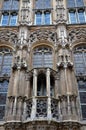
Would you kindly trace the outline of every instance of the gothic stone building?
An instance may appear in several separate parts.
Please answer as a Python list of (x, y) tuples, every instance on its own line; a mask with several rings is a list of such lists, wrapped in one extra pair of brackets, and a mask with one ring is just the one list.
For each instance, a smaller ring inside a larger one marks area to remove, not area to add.
[(0, 130), (86, 130), (86, 0), (0, 0)]

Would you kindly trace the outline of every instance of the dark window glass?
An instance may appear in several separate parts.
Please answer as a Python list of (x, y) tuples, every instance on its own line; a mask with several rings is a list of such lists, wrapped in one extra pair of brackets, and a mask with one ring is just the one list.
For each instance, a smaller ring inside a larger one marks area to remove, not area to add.
[(43, 47), (38, 47), (40, 48), (36, 48), (33, 53), (33, 66), (36, 67), (52, 67), (52, 52), (51, 48)]
[(82, 113), (83, 120), (84, 118), (86, 121), (86, 105), (81, 105)]
[(80, 91), (86, 91), (86, 81), (82, 80), (79, 80), (78, 82), (78, 86)]
[(86, 105), (86, 92), (81, 92), (79, 93), (80, 95), (80, 101), (81, 103), (85, 103)]
[(5, 109), (6, 99), (8, 87), (8, 81), (6, 80), (5, 80), (1, 82), (0, 80), (0, 120), (3, 120)]
[(46, 96), (46, 78), (45, 74), (40, 74), (38, 75), (37, 86), (37, 96)]

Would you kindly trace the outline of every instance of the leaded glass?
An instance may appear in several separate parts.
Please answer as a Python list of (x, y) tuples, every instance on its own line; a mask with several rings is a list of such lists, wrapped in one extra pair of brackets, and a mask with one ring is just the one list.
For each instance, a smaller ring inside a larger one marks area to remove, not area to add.
[(80, 96), (80, 101), (81, 103), (85, 103), (86, 105), (86, 92), (79, 92)]
[(84, 46), (79, 46), (75, 48), (74, 53), (74, 62), (75, 66), (76, 74), (78, 78), (78, 87), (80, 99), (81, 108), (82, 114), (82, 119), (86, 119), (86, 79), (85, 81), (86, 77), (85, 78), (86, 74), (86, 45), (82, 45)]
[(76, 71), (77, 74), (82, 74), (86, 73), (86, 71), (84, 62), (83, 53), (81, 52), (75, 52), (74, 54), (74, 58)]
[(78, 86), (80, 91), (86, 91), (86, 81), (82, 80), (79, 80), (78, 82)]
[(83, 0), (76, 0), (76, 6), (79, 7), (84, 6)]
[(36, 0), (35, 8), (38, 9), (46, 9), (51, 8), (51, 0)]
[(44, 47), (39, 47), (38, 49), (37, 47), (34, 51), (33, 56), (33, 66), (36, 67), (52, 67), (52, 50), (50, 48)]
[(86, 121), (86, 105), (81, 105), (82, 113), (83, 120), (84, 118)]
[(18, 10), (19, 6), (19, 0), (4, 0), (3, 5), (3, 10)]
[(11, 0), (4, 0), (3, 6), (3, 10), (11, 10), (11, 6), (12, 2)]
[(7, 92), (8, 86), (8, 81), (4, 80), (6, 81), (0, 82), (0, 92), (2, 93), (3, 92)]
[(67, 6), (70, 7), (75, 7), (75, 0), (67, 0)]
[(4, 116), (5, 110), (5, 106), (4, 105), (0, 105), (0, 120), (2, 120)]
[(2, 75), (6, 74), (10, 74), (11, 68), (12, 56), (12, 55), (8, 53), (9, 54), (5, 54), (3, 60), (3, 64), (1, 73)]
[(13, 0), (12, 3), (12, 10), (18, 10), (19, 8), (19, 0)]

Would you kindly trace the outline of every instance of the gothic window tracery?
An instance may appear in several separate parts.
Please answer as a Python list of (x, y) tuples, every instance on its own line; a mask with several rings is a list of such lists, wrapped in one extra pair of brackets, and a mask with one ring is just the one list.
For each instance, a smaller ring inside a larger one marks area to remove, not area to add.
[(74, 58), (75, 70), (77, 78), (78, 83), (78, 87), (80, 99), (81, 109), (82, 115), (82, 119), (85, 120), (86, 120), (86, 45), (82, 45), (84, 46), (79, 46), (74, 49)]
[(0, 50), (0, 120), (3, 120), (4, 115), (5, 113), (4, 114), (5, 110), (6, 98), (7, 94), (9, 81), (11, 69), (12, 59), (12, 51), (8, 48), (5, 47), (1, 47)]
[(67, 0), (68, 13), (69, 19), (69, 23), (73, 24), (80, 23), (85, 23), (86, 21), (85, 16), (86, 18), (85, 6), (84, 5), (84, 1), (82, 0), (74, 0), (70, 1), (72, 0)]
[(51, 0), (36, 0), (35, 3), (35, 10), (34, 8), (35, 14), (35, 25), (46, 25), (51, 24), (51, 8), (52, 10), (51, 5)]
[(39, 47), (38, 47), (34, 49), (33, 54), (33, 67), (48, 67), (52, 68), (53, 63), (52, 59), (53, 61), (52, 57), (53, 59), (52, 54), (52, 49), (50, 47), (46, 47), (43, 46)]
[(19, 0), (4, 0), (2, 8), (1, 12), (2, 10), (1, 24), (1, 26), (16, 26), (17, 22), (18, 15), (19, 5)]

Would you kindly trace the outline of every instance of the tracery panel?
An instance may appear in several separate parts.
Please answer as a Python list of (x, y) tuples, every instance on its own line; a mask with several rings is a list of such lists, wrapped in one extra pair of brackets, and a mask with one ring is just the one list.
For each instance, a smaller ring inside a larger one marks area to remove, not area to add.
[(0, 120), (3, 120), (5, 110), (6, 100), (8, 88), (9, 81), (11, 69), (12, 59), (12, 52), (9, 48), (3, 47), (1, 47), (0, 50)]
[(33, 67), (51, 67), (52, 69), (53, 60), (52, 62), (53, 58), (52, 60), (53, 56), (52, 58), (52, 52), (51, 48), (42, 46), (40, 47), (36, 47), (38, 48), (34, 49), (33, 54)]
[(74, 62), (76, 74), (77, 77), (78, 87), (80, 99), (81, 109), (82, 115), (82, 119), (85, 120), (86, 118), (86, 45), (81, 45), (83, 46), (77, 46), (74, 50)]

